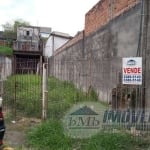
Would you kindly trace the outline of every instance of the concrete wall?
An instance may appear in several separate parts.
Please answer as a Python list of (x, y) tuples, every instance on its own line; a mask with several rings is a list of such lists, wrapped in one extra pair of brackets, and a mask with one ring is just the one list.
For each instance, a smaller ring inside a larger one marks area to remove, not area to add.
[[(111, 21), (106, 25), (95, 32), (91, 35), (86, 38), (85, 42), (86, 48), (85, 47), (86, 52), (85, 53), (86, 57), (91, 59), (91, 74), (92, 86), (95, 87), (98, 92), (101, 99), (106, 101), (110, 101), (111, 99), (111, 92), (114, 87), (119, 83), (121, 79), (120, 78), (122, 70), (122, 57), (125, 57), (136, 56), (138, 45), (139, 32), (140, 24), (140, 5), (136, 5), (138, 6), (134, 7), (128, 11)], [(87, 55), (90, 54), (91, 56)]]
[(121, 71), (122, 63), (122, 57), (136, 56), (137, 50), (139, 33), (140, 23), (140, 16), (141, 11), (140, 8), (140, 4), (138, 4), (130, 9), (131, 10), (126, 11), (112, 20), (111, 20), (105, 25), (98, 28), (91, 32), (87, 35), (84, 31), (75, 36), (75, 38), (61, 48), (56, 51), (54, 56), (51, 59), (53, 65), (50, 68), (50, 73), (60, 79), (73, 81), (77, 87), (81, 88), (85, 91), (88, 92), (91, 87), (95, 89), (98, 94), (100, 99), (107, 102), (111, 101), (111, 93), (113, 88), (117, 86), (117, 84), (122, 81), (120, 78), (122, 70)]
[(25, 42), (30, 41), (38, 43), (39, 41), (39, 28), (37, 27), (18, 27), (17, 30), (17, 41), (27, 41)]
[(58, 36), (53, 36), (53, 35), (49, 37), (46, 43), (46, 45), (44, 51), (44, 56), (49, 57), (53, 55), (54, 51), (66, 43), (69, 39), (69, 38), (62, 37)]
[(0, 56), (0, 81), (3, 80), (1, 81), (8, 79), (6, 78), (12, 74), (12, 58), (4, 56)]

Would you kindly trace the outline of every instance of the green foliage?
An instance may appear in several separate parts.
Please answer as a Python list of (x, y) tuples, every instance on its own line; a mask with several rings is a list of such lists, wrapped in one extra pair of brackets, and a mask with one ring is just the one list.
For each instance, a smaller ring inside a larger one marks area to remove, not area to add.
[(88, 94), (89, 98), (93, 101), (97, 101), (98, 100), (98, 96), (93, 87), (90, 86), (89, 91), (88, 89)]
[[(145, 143), (141, 141), (140, 143), (135, 140), (131, 135), (119, 133), (115, 134), (116, 133), (100, 133), (88, 139), (72, 139), (71, 137), (67, 137), (64, 133), (63, 128), (61, 121), (61, 118), (66, 111), (70, 107), (74, 104), (79, 101), (92, 101), (90, 100), (96, 101), (98, 97), (97, 96), (95, 91), (91, 90), (90, 94), (86, 94), (81, 91), (74, 86), (74, 84), (67, 81), (61, 81), (55, 78), (49, 78), (48, 81), (48, 112), (49, 121), (41, 123), (38, 127), (35, 127), (29, 130), (27, 134), (27, 140), (28, 146), (34, 148), (37, 150), (45, 149), (43, 150), (75, 150), (73, 149), (82, 150), (132, 150), (138, 148), (143, 148), (144, 145), (149, 146), (148, 142)], [(17, 113), (23, 113), (29, 116), (40, 117), (41, 115), (41, 77), (37, 75), (16, 75), (8, 78), (8, 79), (4, 84), (4, 92), (5, 90), (4, 97), (5, 103), (7, 102), (9, 106), (17, 107)], [(8, 120), (13, 117), (8, 113)]]
[(35, 147), (35, 149), (40, 150), (42, 149), (47, 150), (51, 149), (52, 150), (65, 150), (70, 149), (71, 145), (71, 139), (67, 137), (63, 134), (63, 127), (61, 126), (61, 122), (56, 120), (51, 120), (42, 124), (36, 128), (32, 129), (29, 133), (28, 131), (28, 141), (29, 145), (31, 145)]
[(5, 104), (6, 103), (12, 107), (17, 108), (17, 113), (24, 113), (24, 115), (40, 117), (41, 115), (41, 77), (37, 75), (15, 75), (17, 76), (12, 76), (7, 79), (4, 84), (4, 90), (5, 92), (3, 96), (5, 100)]
[(49, 78), (48, 83), (48, 116), (52, 118), (61, 118), (68, 109), (69, 108), (74, 104), (78, 102), (89, 101), (95, 101), (99, 100), (95, 98), (96, 96), (94, 95), (95, 97), (92, 97), (93, 95), (87, 96), (87, 94), (83, 93), (82, 90), (76, 88), (73, 83), (66, 81), (61, 81), (57, 79), (53, 78)]
[(0, 55), (7, 55), (12, 56), (13, 54), (13, 49), (9, 47), (4, 46), (0, 46)]
[(133, 150), (135, 145), (137, 144), (135, 139), (132, 138), (131, 135), (120, 133), (100, 133), (95, 136), (94, 135), (91, 139), (90, 138), (88, 142), (84, 143), (81, 147), (82, 150), (101, 150), (99, 149), (106, 150)]
[(15, 20), (12, 24), (10, 22), (6, 22), (6, 23), (2, 25), (4, 29), (4, 34), (5, 38), (10, 39), (16, 39), (17, 37), (17, 27), (22, 26), (29, 26), (30, 24), (30, 23), (21, 19), (19, 19)]
[[(17, 112), (23, 113), (26, 114), (24, 115), (41, 117), (42, 94), (41, 84), (41, 77), (37, 75), (17, 75), (9, 77), (7, 81), (5, 81), (4, 88), (5, 93), (4, 94), (4, 98), (10, 106), (12, 106), (17, 108)], [(71, 83), (67, 81), (61, 81), (55, 78), (52, 78), (52, 77), (48, 79), (48, 93), (47, 116), (50, 118), (61, 118), (68, 109), (74, 104), (78, 102), (87, 101), (92, 101), (90, 100), (96, 101), (95, 97), (91, 98), (93, 95), (88, 96), (79, 89), (76, 88), (73, 83)]]
[(44, 149), (47, 150), (75, 150), (73, 149), (82, 150), (130, 150), (146, 148), (146, 147), (150, 146), (149, 141), (144, 142), (144, 140), (142, 139), (138, 140), (130, 135), (129, 134), (121, 133), (107, 133), (101, 132), (94, 136), (90, 138), (86, 139), (72, 139), (68, 137), (63, 134), (63, 129), (60, 121), (56, 120), (51, 120), (49, 121), (48, 121), (29, 131), (27, 135), (27, 141), (30, 147), (32, 146), (33, 147), (38, 150)]
[(17, 32), (17, 27), (24, 26), (29, 26), (31, 24), (29, 22), (25, 21), (22, 19), (18, 19), (14, 21), (13, 28), (14, 31)]

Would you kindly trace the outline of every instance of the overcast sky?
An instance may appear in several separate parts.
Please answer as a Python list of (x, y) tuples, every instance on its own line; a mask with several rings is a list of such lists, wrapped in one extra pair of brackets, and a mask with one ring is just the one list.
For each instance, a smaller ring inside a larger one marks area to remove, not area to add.
[(71, 35), (75, 35), (78, 31), (80, 31), (84, 29), (84, 25), (85, 15), (99, 0), (0, 0), (0, 30), (2, 30), (2, 26), (1, 25), (6, 23), (7, 22), (12, 22), (17, 19), (22, 19), (26, 21), (30, 22), (30, 24), (36, 26), (40, 26), (51, 27), (53, 31), (57, 31), (67, 33)]

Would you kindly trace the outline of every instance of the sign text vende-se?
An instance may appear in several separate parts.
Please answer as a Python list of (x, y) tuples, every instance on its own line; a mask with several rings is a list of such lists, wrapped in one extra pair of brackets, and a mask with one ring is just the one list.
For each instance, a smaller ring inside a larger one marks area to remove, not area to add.
[(130, 57), (128, 58), (123, 58), (122, 63), (123, 64), (122, 71), (123, 76), (122, 77), (122, 83), (125, 84), (141, 85), (142, 83), (142, 58), (140, 57)]
[(138, 74), (142, 72), (142, 69), (140, 68), (124, 68), (124, 73), (127, 74), (133, 73)]

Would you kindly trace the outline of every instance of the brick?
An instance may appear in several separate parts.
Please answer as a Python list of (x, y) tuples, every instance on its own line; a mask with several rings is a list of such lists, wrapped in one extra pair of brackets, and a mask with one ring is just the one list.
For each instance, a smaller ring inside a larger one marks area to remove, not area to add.
[[(110, 20), (110, 9), (111, 5), (110, 0), (102, 0), (94, 6), (91, 10), (89, 10), (85, 16), (85, 35), (89, 35), (90, 33), (94, 32), (99, 28), (105, 24), (109, 22), (107, 21)], [(135, 4), (139, 3), (139, 0), (115, 0), (113, 4), (113, 8), (114, 8), (112, 12), (113, 18), (118, 16), (120, 15), (130, 8), (134, 6), (135, 6)]]

